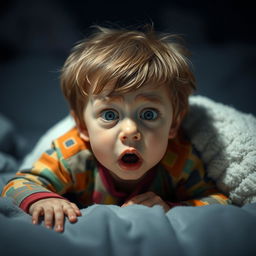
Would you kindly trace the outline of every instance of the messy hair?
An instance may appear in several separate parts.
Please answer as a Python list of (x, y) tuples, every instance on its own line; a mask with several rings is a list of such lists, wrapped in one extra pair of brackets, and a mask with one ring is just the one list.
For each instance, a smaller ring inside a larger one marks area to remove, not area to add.
[(179, 39), (176, 35), (168, 34), (159, 34), (155, 32), (152, 26), (148, 26), (143, 30), (113, 29), (97, 26), (95, 31), (92, 35), (81, 41), (73, 48), (63, 67), (61, 74), (61, 84), (62, 90), (70, 106), (82, 124), (84, 124), (83, 117), (83, 111), (89, 95), (96, 95), (101, 93), (106, 86), (111, 85), (111, 90), (108, 94), (117, 93), (125, 93), (139, 88), (148, 84), (155, 85), (156, 87), (164, 85), (169, 88), (172, 103), (174, 111), (174, 120), (181, 111), (185, 112), (188, 108), (188, 98), (195, 88), (195, 79), (188, 59), (189, 53), (181, 44)]

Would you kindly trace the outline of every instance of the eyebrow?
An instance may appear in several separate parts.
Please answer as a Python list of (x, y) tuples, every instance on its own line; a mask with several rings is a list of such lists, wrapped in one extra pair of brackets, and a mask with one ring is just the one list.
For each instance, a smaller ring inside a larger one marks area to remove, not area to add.
[(163, 101), (162, 97), (158, 96), (159, 95), (149, 94), (140, 94), (136, 96), (135, 101), (141, 101), (139, 100), (146, 101), (147, 101), (159, 104), (160, 103), (164, 102)]
[(96, 102), (95, 105), (97, 106), (99, 104), (113, 102), (121, 102), (121, 104), (124, 100), (124, 98), (120, 95), (112, 95), (114, 96), (109, 96), (98, 98), (96, 98), (97, 101), (97, 99), (101, 101), (100, 103)]
[[(142, 101), (152, 102), (157, 104), (161, 104), (163, 101), (162, 97), (161, 97), (157, 95), (152, 94), (142, 93), (143, 94), (138, 94), (135, 98), (135, 102)], [(104, 102), (102, 103), (116, 102), (120, 103), (124, 102), (124, 97), (121, 95), (113, 95), (109, 96), (100, 98), (101, 103)], [(96, 105), (98, 105), (97, 102)]]

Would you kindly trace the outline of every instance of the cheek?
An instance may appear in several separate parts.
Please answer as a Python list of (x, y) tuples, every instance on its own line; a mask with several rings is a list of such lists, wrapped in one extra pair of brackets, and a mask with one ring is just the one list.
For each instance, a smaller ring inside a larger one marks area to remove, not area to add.
[(151, 157), (155, 159), (156, 162), (158, 158), (159, 162), (165, 153), (168, 143), (168, 141), (169, 129), (161, 129), (156, 131), (148, 133), (146, 137), (145, 144), (146, 148), (148, 148), (149, 157)]
[(105, 130), (103, 131), (95, 129), (90, 132), (90, 143), (94, 154), (99, 155), (107, 155), (114, 151), (115, 140), (113, 134), (111, 134), (111, 132)]
[(153, 151), (157, 152), (160, 151), (164, 151), (166, 149), (168, 142), (168, 133), (163, 131), (161, 132), (153, 133), (149, 134), (146, 136), (147, 138), (145, 142), (146, 142), (146, 146), (153, 149)]
[(109, 134), (106, 132), (103, 133), (97, 132), (96, 131), (94, 136), (90, 136), (91, 140), (90, 138), (91, 143), (99, 145), (107, 145), (105, 144), (109, 145), (112, 141), (110, 134)]
[(168, 143), (168, 136), (167, 134), (159, 133), (160, 134), (156, 134), (149, 136), (147, 146), (151, 148), (152, 148), (153, 151), (157, 152), (162, 151), (160, 152), (165, 151), (166, 148)]

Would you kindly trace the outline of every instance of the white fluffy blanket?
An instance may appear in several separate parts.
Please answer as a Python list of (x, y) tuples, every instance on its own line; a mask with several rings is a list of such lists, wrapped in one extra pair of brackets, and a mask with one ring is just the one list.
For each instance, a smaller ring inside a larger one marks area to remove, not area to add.
[(206, 165), (208, 175), (216, 181), (218, 186), (223, 192), (227, 193), (234, 204), (241, 205), (248, 203), (256, 202), (256, 120), (254, 116), (240, 112), (232, 107), (217, 103), (205, 97), (199, 96), (193, 96), (190, 100), (190, 112), (184, 122), (183, 125), (192, 142), (200, 153), (203, 160)]
[[(256, 202), (256, 120), (254, 116), (240, 112), (233, 108), (213, 101), (205, 97), (199, 96), (193, 96), (190, 100), (190, 111), (187, 117), (183, 122), (183, 126), (196, 148), (201, 154), (201, 156), (206, 166), (209, 176), (215, 180), (220, 190), (229, 195), (230, 198), (235, 205), (242, 205), (249, 203)], [(33, 161), (37, 159), (43, 151), (49, 147), (52, 140), (71, 128), (75, 124), (69, 115), (53, 127), (41, 138), (32, 153), (27, 156), (21, 167), (22, 168), (30, 167)]]

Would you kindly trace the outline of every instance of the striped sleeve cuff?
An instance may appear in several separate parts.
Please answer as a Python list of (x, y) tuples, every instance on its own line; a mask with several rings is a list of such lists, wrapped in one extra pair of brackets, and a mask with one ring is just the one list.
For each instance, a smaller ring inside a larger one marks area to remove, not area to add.
[(49, 198), (58, 198), (67, 200), (65, 198), (55, 193), (49, 192), (39, 192), (37, 193), (32, 194), (24, 199), (23, 200), (19, 206), (21, 209), (27, 213), (29, 213), (29, 209), (30, 205), (39, 200)]

